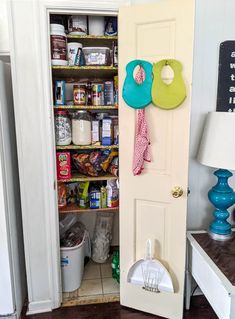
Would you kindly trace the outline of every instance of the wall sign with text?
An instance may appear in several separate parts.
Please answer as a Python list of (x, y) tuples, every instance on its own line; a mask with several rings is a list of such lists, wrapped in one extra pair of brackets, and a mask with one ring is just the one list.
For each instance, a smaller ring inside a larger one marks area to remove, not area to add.
[(235, 41), (225, 41), (220, 44), (219, 64), (218, 77), (217, 102), (216, 111), (225, 112), (235, 112)]

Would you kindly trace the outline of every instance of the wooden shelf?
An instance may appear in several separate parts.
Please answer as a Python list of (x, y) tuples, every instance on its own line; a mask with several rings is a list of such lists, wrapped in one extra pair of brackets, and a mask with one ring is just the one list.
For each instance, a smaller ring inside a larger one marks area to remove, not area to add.
[(69, 183), (74, 182), (78, 182), (95, 181), (101, 181), (110, 180), (114, 180), (118, 179), (118, 177), (113, 175), (109, 174), (102, 176), (87, 176), (80, 174), (73, 174), (72, 178), (71, 179), (59, 180), (57, 181), (60, 182)]
[(90, 78), (88, 79), (97, 78), (108, 78), (112, 77), (117, 74), (118, 70), (118, 68), (117, 67), (109, 66), (52, 66), (53, 75), (56, 77), (61, 78), (65, 78), (69, 77), (76, 78)]
[(78, 42), (82, 43), (84, 47), (89, 46), (87, 47), (91, 46), (96, 47), (94, 46), (103, 47), (109, 47), (111, 50), (113, 42), (113, 41), (117, 43), (118, 36), (96, 36), (88, 35), (84, 36), (78, 35), (67, 35), (67, 38), (68, 42)]
[(95, 39), (100, 40), (98, 39), (103, 40), (117, 40), (118, 38), (118, 36), (108, 36), (104, 35), (100, 36), (94, 35), (69, 35), (68, 33), (67, 38), (68, 39), (86, 39), (93, 40)]
[(85, 208), (87, 209), (80, 208), (75, 204), (71, 204), (63, 208), (59, 208), (59, 213), (63, 214), (70, 213), (82, 213), (86, 212), (90, 213), (97, 212), (111, 212), (118, 211), (119, 209), (119, 207), (109, 208), (101, 208), (97, 209)]
[(84, 150), (101, 149), (115, 149), (119, 147), (119, 145), (112, 145), (108, 146), (100, 145), (92, 145), (82, 146), (76, 145), (70, 144), (72, 145), (60, 146), (56, 146), (56, 149), (59, 150)]
[(59, 106), (55, 105), (54, 108), (55, 109), (60, 109), (77, 110), (118, 110), (118, 106), (114, 105), (106, 106), (105, 105), (99, 106), (94, 106), (86, 105), (82, 106), (74, 105), (63, 105)]

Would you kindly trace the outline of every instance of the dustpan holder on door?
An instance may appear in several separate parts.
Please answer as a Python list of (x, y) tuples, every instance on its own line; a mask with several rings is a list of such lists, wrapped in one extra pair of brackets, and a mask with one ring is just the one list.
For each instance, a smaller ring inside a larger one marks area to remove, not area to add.
[(174, 292), (173, 284), (171, 276), (167, 270), (159, 260), (152, 259), (151, 248), (151, 241), (149, 238), (146, 243), (146, 257), (135, 262), (131, 267), (128, 273), (127, 277), (127, 281), (132, 284), (140, 286), (144, 289), (148, 291), (157, 293), (162, 292)]

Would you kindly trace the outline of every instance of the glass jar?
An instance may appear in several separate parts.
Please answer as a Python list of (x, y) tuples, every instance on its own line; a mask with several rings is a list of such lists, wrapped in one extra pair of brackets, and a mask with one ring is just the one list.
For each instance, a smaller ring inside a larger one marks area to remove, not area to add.
[(61, 146), (67, 145), (71, 144), (72, 133), (71, 132), (71, 121), (68, 112), (67, 112), (63, 110), (60, 110), (55, 112), (55, 131), (56, 145)]
[(83, 85), (75, 85), (74, 84), (73, 89), (74, 105), (82, 105), (82, 106), (86, 104), (86, 87)]
[(83, 110), (79, 110), (73, 114), (72, 123), (72, 140), (73, 144), (78, 145), (90, 145), (92, 141), (91, 121), (91, 119), (90, 115), (87, 111)]

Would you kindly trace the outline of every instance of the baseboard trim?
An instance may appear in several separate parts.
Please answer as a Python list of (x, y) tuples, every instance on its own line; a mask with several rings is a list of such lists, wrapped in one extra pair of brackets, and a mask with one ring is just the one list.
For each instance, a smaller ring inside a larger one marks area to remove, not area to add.
[(52, 310), (52, 301), (50, 300), (42, 300), (44, 301), (30, 302), (28, 304), (28, 308), (26, 314), (29, 315), (38, 314), (36, 313), (51, 312)]

